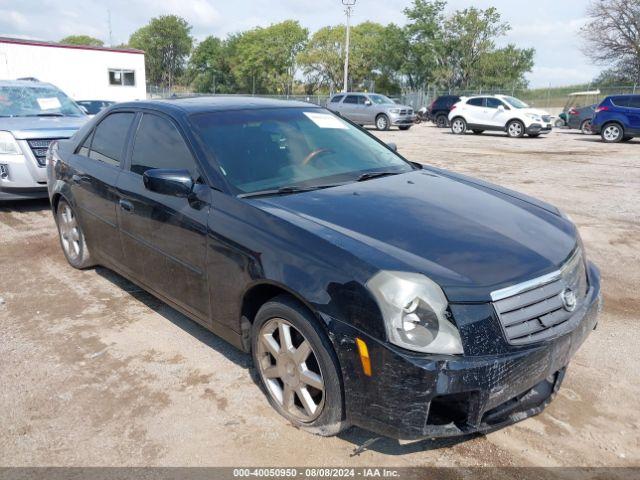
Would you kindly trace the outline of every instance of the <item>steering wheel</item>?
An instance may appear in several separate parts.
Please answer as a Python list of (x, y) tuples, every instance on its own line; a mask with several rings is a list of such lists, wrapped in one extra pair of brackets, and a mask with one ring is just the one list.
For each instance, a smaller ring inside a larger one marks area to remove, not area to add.
[(304, 167), (308, 164), (313, 160), (319, 156), (322, 155), (329, 153), (336, 153), (332, 150), (327, 148), (320, 148), (311, 152), (303, 159), (302, 164)]

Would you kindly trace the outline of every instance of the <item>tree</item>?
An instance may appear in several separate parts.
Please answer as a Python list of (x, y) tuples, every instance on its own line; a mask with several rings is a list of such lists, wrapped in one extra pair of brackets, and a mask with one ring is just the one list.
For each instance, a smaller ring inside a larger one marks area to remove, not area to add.
[(90, 46), (99, 47), (103, 46), (105, 44), (102, 40), (86, 35), (71, 35), (61, 39), (59, 43), (70, 45)]
[(145, 50), (145, 60), (148, 83), (157, 84), (171, 88), (176, 78), (183, 72), (187, 58), (191, 51), (193, 44), (193, 39), (190, 35), (191, 27), (186, 20), (174, 15), (167, 15), (154, 18), (145, 26), (139, 29), (131, 35), (128, 43), (130, 47)]
[(233, 41), (234, 54), (233, 61), (233, 72), (237, 82), (247, 91), (259, 93), (291, 93), (297, 68), (297, 58), (299, 53), (304, 47), (308, 38), (308, 30), (302, 27), (297, 21), (288, 20), (264, 28), (258, 27), (240, 34)]
[(187, 74), (187, 83), (191, 84), (196, 92), (201, 93), (233, 93), (237, 89), (229, 60), (233, 56), (232, 51), (231, 42), (225, 41), (213, 36), (209, 36), (195, 47), (190, 59)]
[(640, 0), (593, 0), (586, 9), (589, 20), (581, 30), (581, 34), (585, 42), (584, 53), (596, 63), (609, 67), (609, 71), (604, 74), (603, 79), (614, 79), (624, 82), (640, 83)]

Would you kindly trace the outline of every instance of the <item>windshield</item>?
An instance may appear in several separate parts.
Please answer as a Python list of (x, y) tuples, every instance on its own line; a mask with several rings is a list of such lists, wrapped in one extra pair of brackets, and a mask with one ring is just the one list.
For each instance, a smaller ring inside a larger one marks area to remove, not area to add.
[(391, 99), (383, 95), (375, 94), (371, 94), (367, 96), (369, 97), (369, 99), (375, 104), (395, 104), (395, 102)]
[(357, 180), (363, 173), (384, 172), (401, 173), (413, 170), (412, 166), (373, 138), (328, 111), (312, 108), (281, 108), (215, 112), (193, 115), (192, 120), (201, 138), (217, 159), (223, 174), (229, 182), (241, 194), (286, 187), (309, 187), (343, 183)]
[(58, 116), (62, 115), (67, 116), (83, 116), (84, 114), (73, 101), (62, 92), (56, 88), (49, 86), (23, 86), (0, 86), (0, 116), (9, 117), (40, 116)]
[(508, 103), (508, 104), (517, 109), (529, 108), (529, 105), (514, 97), (513, 97), (507, 96), (509, 97), (502, 97), (502, 99)]

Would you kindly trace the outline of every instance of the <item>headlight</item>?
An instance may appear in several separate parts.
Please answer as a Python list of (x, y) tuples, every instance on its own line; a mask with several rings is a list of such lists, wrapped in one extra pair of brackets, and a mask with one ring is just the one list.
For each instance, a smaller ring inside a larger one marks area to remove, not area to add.
[(536, 114), (526, 114), (527, 117), (535, 121), (542, 121), (541, 116)]
[(370, 279), (366, 285), (375, 297), (382, 312), (388, 337), (393, 344), (414, 351), (436, 354), (463, 354), (462, 344), (458, 329), (451, 321), (447, 312), (448, 302), (441, 288), (434, 282), (425, 276), (417, 273), (386, 271), (381, 271)]
[(0, 131), (0, 154), (18, 155), (22, 155), (22, 152), (14, 137), (10, 132), (4, 131)]
[(400, 113), (400, 109), (396, 108), (391, 108), (393, 109), (389, 109), (389, 113), (395, 114), (399, 114)]

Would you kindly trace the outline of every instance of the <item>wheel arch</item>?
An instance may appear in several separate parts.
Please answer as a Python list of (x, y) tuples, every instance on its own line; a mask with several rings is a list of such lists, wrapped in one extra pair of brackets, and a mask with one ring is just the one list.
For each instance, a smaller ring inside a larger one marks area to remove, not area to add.
[(517, 117), (512, 117), (514, 118), (511, 118), (505, 123), (504, 130), (506, 132), (510, 123), (514, 121), (517, 121), (522, 124), (525, 129), (527, 128), (525, 123), (522, 119)]

